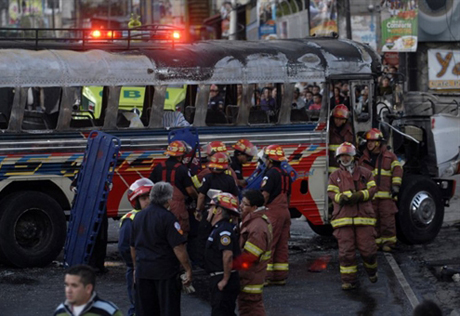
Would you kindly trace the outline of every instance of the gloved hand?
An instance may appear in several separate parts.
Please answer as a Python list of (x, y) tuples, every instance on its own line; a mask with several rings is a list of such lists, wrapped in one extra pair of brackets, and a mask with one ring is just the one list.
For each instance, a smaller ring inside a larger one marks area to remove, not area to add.
[(355, 192), (350, 196), (349, 200), (349, 204), (354, 205), (363, 200), (364, 197), (362, 192), (360, 191), (356, 192)]
[(399, 193), (400, 189), (400, 186), (394, 185), (393, 185), (391, 189), (392, 197), (393, 198), (397, 197)]
[(349, 204), (349, 197), (347, 195), (343, 194), (342, 194), (339, 199), (339, 205), (343, 206), (344, 205)]

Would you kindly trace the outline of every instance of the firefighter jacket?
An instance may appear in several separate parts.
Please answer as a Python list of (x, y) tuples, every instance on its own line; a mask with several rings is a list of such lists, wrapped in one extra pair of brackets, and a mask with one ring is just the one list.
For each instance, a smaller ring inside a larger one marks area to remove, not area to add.
[(359, 164), (369, 170), (373, 173), (377, 188), (377, 191), (374, 197), (376, 199), (392, 199), (392, 186), (401, 186), (403, 170), (395, 154), (388, 150), (385, 144), (380, 146), (380, 152), (375, 161), (375, 168), (371, 162), (370, 153), (366, 148), (363, 153), (363, 154), (359, 160)]
[(247, 259), (247, 261), (251, 263), (245, 266), (245, 262), (241, 263), (240, 278), (241, 291), (250, 294), (261, 294), (265, 280), (268, 261), (271, 255), (272, 240), (273, 236), (272, 230), (272, 226), (267, 216), (265, 207), (261, 207), (251, 213), (246, 215), (242, 220), (240, 232), (240, 246), (242, 250), (242, 257)]
[[(342, 166), (331, 174), (329, 178), (328, 191), (328, 196), (333, 202), (334, 208), (331, 222), (333, 229), (345, 226), (356, 225), (368, 225), (375, 226), (376, 220), (375, 215), (371, 201), (376, 191), (376, 186), (372, 172), (361, 166), (355, 165), (353, 175)], [(362, 198), (355, 204), (347, 203), (340, 205), (341, 196), (345, 195), (349, 197), (355, 192), (360, 192)]]
[(341, 128), (337, 128), (332, 120), (330, 123), (329, 146), (329, 173), (331, 173), (339, 168), (339, 165), (335, 157), (335, 153), (340, 144), (344, 142), (348, 142), (354, 144), (354, 136), (352, 126), (348, 120)]
[[(201, 187), (202, 183), (204, 177), (209, 174), (212, 173), (211, 169), (207, 168), (204, 168), (199, 174), (192, 177), (192, 180), (194, 185), (196, 189), (199, 189)], [(237, 176), (234, 170), (230, 167), (223, 173), (232, 176), (232, 177), (237, 185), (238, 184), (237, 177)]]

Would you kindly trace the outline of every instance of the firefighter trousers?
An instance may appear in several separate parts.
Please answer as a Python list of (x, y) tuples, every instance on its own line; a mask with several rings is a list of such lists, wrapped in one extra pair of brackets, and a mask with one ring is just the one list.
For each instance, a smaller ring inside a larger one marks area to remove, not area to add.
[(376, 229), (376, 242), (379, 247), (385, 246), (394, 247), (397, 240), (396, 236), (396, 232), (395, 213), (397, 212), (397, 208), (395, 202), (391, 199), (374, 199), (372, 204), (375, 212), (377, 221), (375, 229)]
[(218, 283), (222, 280), (222, 275), (218, 275), (210, 277), (210, 283), (211, 305), (212, 310), (211, 312), (211, 316), (235, 316), (236, 300), (239, 293), (239, 274), (235, 272), (232, 272), (227, 284), (221, 292), (218, 287)]
[(358, 226), (352, 225), (336, 228), (333, 233), (338, 242), (340, 270), (342, 283), (346, 283), (357, 284), (357, 273), (356, 248), (360, 251), (364, 266), (368, 276), (375, 276), (377, 269), (377, 246), (375, 242), (375, 230), (373, 226)]
[(288, 241), (290, 237), (290, 227), (291, 223), (290, 218), (290, 214), (288, 210), (277, 210), (274, 212), (270, 209), (267, 213), (268, 216), (273, 228), (272, 251), (272, 255), (267, 265), (267, 274), (266, 279), (271, 283), (275, 284), (279, 281), (281, 285), (287, 279), (289, 270), (288, 257)]
[(261, 293), (257, 294), (250, 293), (240, 292), (238, 299), (238, 310), (240, 316), (265, 316), (266, 314)]

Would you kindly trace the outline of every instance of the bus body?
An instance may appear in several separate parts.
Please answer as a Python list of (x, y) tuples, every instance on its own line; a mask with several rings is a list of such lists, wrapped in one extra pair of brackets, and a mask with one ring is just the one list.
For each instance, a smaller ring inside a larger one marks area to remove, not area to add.
[[(344, 81), (353, 89), (366, 86), (370, 89), (369, 100), (373, 105), (365, 112), (352, 116), (355, 133), (359, 135), (377, 124), (375, 84), (381, 68), (379, 55), (366, 45), (351, 41), (332, 38), (310, 38), (259, 42), (233, 41), (209, 41), (152, 49), (142, 47), (131, 51), (115, 52), (96, 50), (90, 51), (6, 49), (0, 50), (0, 127), (2, 131), (0, 140), (0, 261), (17, 266), (44, 266), (54, 259), (61, 251), (65, 237), (65, 216), (71, 208), (73, 193), (68, 189), (81, 163), (89, 130), (98, 129), (121, 138), (122, 147), (113, 179), (113, 188), (108, 197), (107, 212), (109, 217), (119, 218), (131, 209), (126, 194), (129, 185), (140, 177), (148, 177), (155, 166), (166, 159), (164, 152), (167, 146), (169, 129), (162, 124), (168, 90), (179, 87), (186, 93), (183, 99), (185, 117), (197, 130), (202, 144), (218, 139), (230, 146), (241, 138), (247, 138), (260, 148), (275, 143), (283, 146), (289, 161), (298, 174), (293, 184), (290, 207), (292, 214), (305, 215), (313, 229), (320, 234), (330, 233), (328, 200), (327, 196), (328, 164), (329, 97), (324, 98), (320, 112), (291, 110), (292, 99), (296, 83), (317, 82), (328, 97), (335, 82)], [(120, 119), (120, 113), (128, 109), (121, 102), (122, 92), (132, 89), (143, 92), (134, 107), (140, 107), (142, 126), (131, 127)], [(273, 114), (261, 110), (256, 101), (257, 88), (271, 86), (279, 92), (276, 98), (278, 106)], [(225, 100), (225, 112), (208, 108), (210, 85), (220, 86)], [(94, 95), (88, 99), (97, 104), (98, 115), (88, 114), (88, 108), (82, 109), (82, 102), (88, 89)], [(255, 160), (244, 166), (244, 176), (249, 176), (256, 166)], [(353, 109), (359, 100), (352, 94), (350, 101)], [(240, 87), (243, 93), (238, 100), (237, 91)], [(443, 194), (444, 201), (449, 199), (448, 194)]]

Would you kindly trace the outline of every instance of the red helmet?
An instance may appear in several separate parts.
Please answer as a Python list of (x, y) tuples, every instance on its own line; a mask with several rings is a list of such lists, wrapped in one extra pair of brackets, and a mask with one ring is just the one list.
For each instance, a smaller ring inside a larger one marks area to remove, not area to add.
[(211, 205), (215, 205), (223, 208), (237, 216), (240, 216), (240, 212), (238, 206), (238, 199), (233, 195), (229, 193), (225, 193), (224, 192), (216, 194), (213, 198), (212, 198), (210, 203)]
[(365, 135), (365, 139), (368, 140), (382, 141), (384, 138), (383, 139), (383, 134), (380, 130), (376, 128), (372, 128), (372, 129), (368, 131)]
[(280, 145), (275, 145), (270, 145), (264, 148), (264, 155), (265, 157), (274, 161), (279, 161), (279, 162), (287, 160), (283, 149)]
[(240, 139), (233, 145), (232, 146), (235, 150), (239, 151), (247, 155), (247, 156), (254, 157), (256, 154), (257, 156), (257, 147), (252, 144), (249, 140), (245, 139)]
[(206, 148), (206, 154), (209, 156), (211, 156), (215, 154), (215, 153), (222, 152), (226, 154), (227, 153), (227, 149), (225, 144), (223, 142), (219, 141), (213, 141), (209, 143), (208, 143), (205, 148)]
[(226, 153), (220, 152), (218, 152), (211, 156), (210, 161), (208, 164), (209, 169), (210, 168), (219, 169), (223, 170), (228, 169), (228, 157)]
[(348, 108), (344, 105), (342, 104), (338, 104), (340, 105), (335, 106), (332, 112), (332, 116), (335, 118), (339, 118), (346, 119), (348, 118), (349, 112)]
[(352, 157), (356, 155), (356, 149), (354, 145), (348, 142), (344, 142), (338, 147), (335, 153), (335, 157), (339, 157), (340, 155), (344, 155), (344, 154), (352, 156)]
[(191, 148), (190, 147), (186, 142), (180, 140), (176, 140), (171, 142), (168, 146), (167, 150), (165, 152), (166, 155), (175, 156), (181, 156), (185, 155), (190, 152)]
[(151, 189), (154, 185), (154, 183), (149, 179), (145, 178), (141, 178), (132, 183), (128, 190), (128, 199), (133, 207), (136, 208), (136, 201), (138, 197), (145, 194), (149, 194)]

